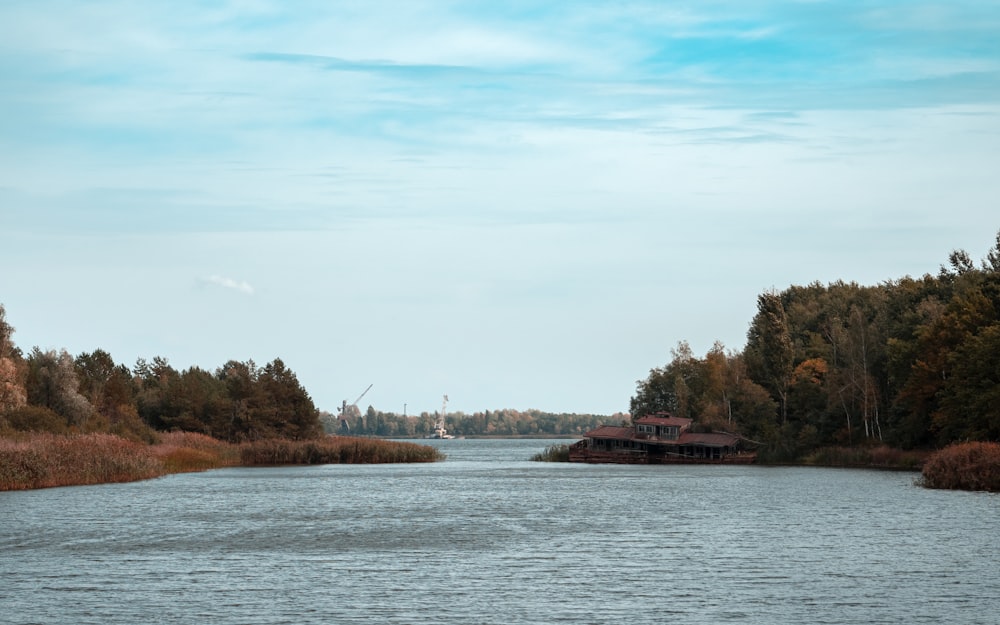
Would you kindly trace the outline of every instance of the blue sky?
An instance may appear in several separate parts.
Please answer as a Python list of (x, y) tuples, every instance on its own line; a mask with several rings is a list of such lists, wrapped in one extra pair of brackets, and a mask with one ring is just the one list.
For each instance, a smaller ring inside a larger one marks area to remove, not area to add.
[(231, 358), (265, 363), (278, 356), (295, 371), (320, 408), (331, 410), (375, 384), (361, 405), (394, 412), (434, 411), (446, 393), (452, 409), (470, 412), (504, 407), (607, 414), (627, 409), (636, 381), (667, 361), (679, 340), (703, 355), (716, 340), (740, 350), (760, 292), (815, 281), (875, 282), (936, 271), (955, 247), (983, 257), (1000, 227), (1000, 4), (985, 2), (802, 1), (598, 2), (173, 2), (6, 0), (0, 6), (0, 293), (21, 349), (108, 350), (119, 363), (163, 355), (176, 367), (216, 368)]

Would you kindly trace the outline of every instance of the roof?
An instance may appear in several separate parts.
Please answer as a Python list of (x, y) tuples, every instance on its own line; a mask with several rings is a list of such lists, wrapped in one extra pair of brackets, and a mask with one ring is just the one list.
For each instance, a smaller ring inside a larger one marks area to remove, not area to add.
[(688, 418), (676, 417), (671, 415), (660, 414), (656, 415), (647, 415), (635, 420), (635, 424), (667, 426), (675, 426), (682, 428), (689, 426), (693, 420)]
[(688, 444), (697, 444), (712, 447), (732, 447), (741, 439), (737, 436), (732, 434), (716, 432), (714, 433), (693, 433), (685, 432), (678, 437), (677, 444), (681, 445)]
[[(676, 440), (656, 440), (654, 444), (675, 446), (682, 445), (700, 445), (708, 447), (734, 447), (741, 438), (733, 434), (717, 432), (711, 433), (697, 433), (683, 432)], [(634, 427), (627, 427), (602, 425), (584, 434), (585, 438), (597, 439), (630, 440), (637, 439)], [(690, 419), (670, 417), (679, 421), (690, 423)], [(640, 423), (660, 423), (657, 421), (644, 421), (640, 419)], [(677, 423), (671, 423), (668, 425), (677, 425)], [(640, 440), (648, 440), (644, 438)]]
[(623, 440), (632, 439), (634, 435), (634, 429), (630, 427), (622, 427), (616, 426), (602, 425), (588, 432), (584, 436), (588, 438), (596, 438), (619, 439)]

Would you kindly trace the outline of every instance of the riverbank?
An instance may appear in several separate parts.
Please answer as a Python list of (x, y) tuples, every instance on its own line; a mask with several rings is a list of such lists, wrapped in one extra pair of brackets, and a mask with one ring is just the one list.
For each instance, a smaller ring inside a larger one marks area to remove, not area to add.
[(232, 444), (199, 434), (184, 432), (160, 433), (153, 444), (140, 443), (109, 434), (62, 435), (34, 433), (14, 438), (0, 438), (0, 491), (19, 490), (144, 480), (174, 473), (193, 472), (232, 466), (268, 466), (288, 464), (356, 464), (433, 462), (445, 458), (441, 452), (429, 446), (405, 442), (338, 436), (307, 440), (272, 439), (236, 444)]
[(829, 447), (821, 448), (804, 457), (801, 461), (793, 464), (798, 465), (839, 468), (859, 468), (910, 471), (920, 471), (933, 452), (918, 450), (906, 450), (885, 446), (873, 447)]

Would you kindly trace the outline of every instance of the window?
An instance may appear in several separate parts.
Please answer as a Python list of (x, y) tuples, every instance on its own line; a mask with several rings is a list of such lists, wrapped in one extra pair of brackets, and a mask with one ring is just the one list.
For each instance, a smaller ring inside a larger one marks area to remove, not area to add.
[(676, 426), (661, 426), (661, 436), (668, 439), (676, 439), (678, 434)]

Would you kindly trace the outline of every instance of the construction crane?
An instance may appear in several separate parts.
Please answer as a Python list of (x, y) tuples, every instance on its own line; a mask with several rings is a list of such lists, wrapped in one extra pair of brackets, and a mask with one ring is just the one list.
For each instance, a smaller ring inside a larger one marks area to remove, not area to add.
[(435, 429), (433, 434), (426, 438), (445, 439), (453, 439), (454, 436), (447, 433), (445, 426), (446, 407), (448, 402), (448, 395), (443, 395), (443, 402), (441, 412), (435, 425)]
[(351, 412), (351, 416), (358, 418), (362, 416), (360, 410), (357, 406), (358, 402), (362, 399), (373, 386), (371, 383), (358, 397), (352, 404), (348, 405), (347, 400), (343, 400), (341, 411), (339, 416), (340, 424), (340, 429), (345, 432), (349, 432), (350, 428), (347, 420), (349, 411)]

